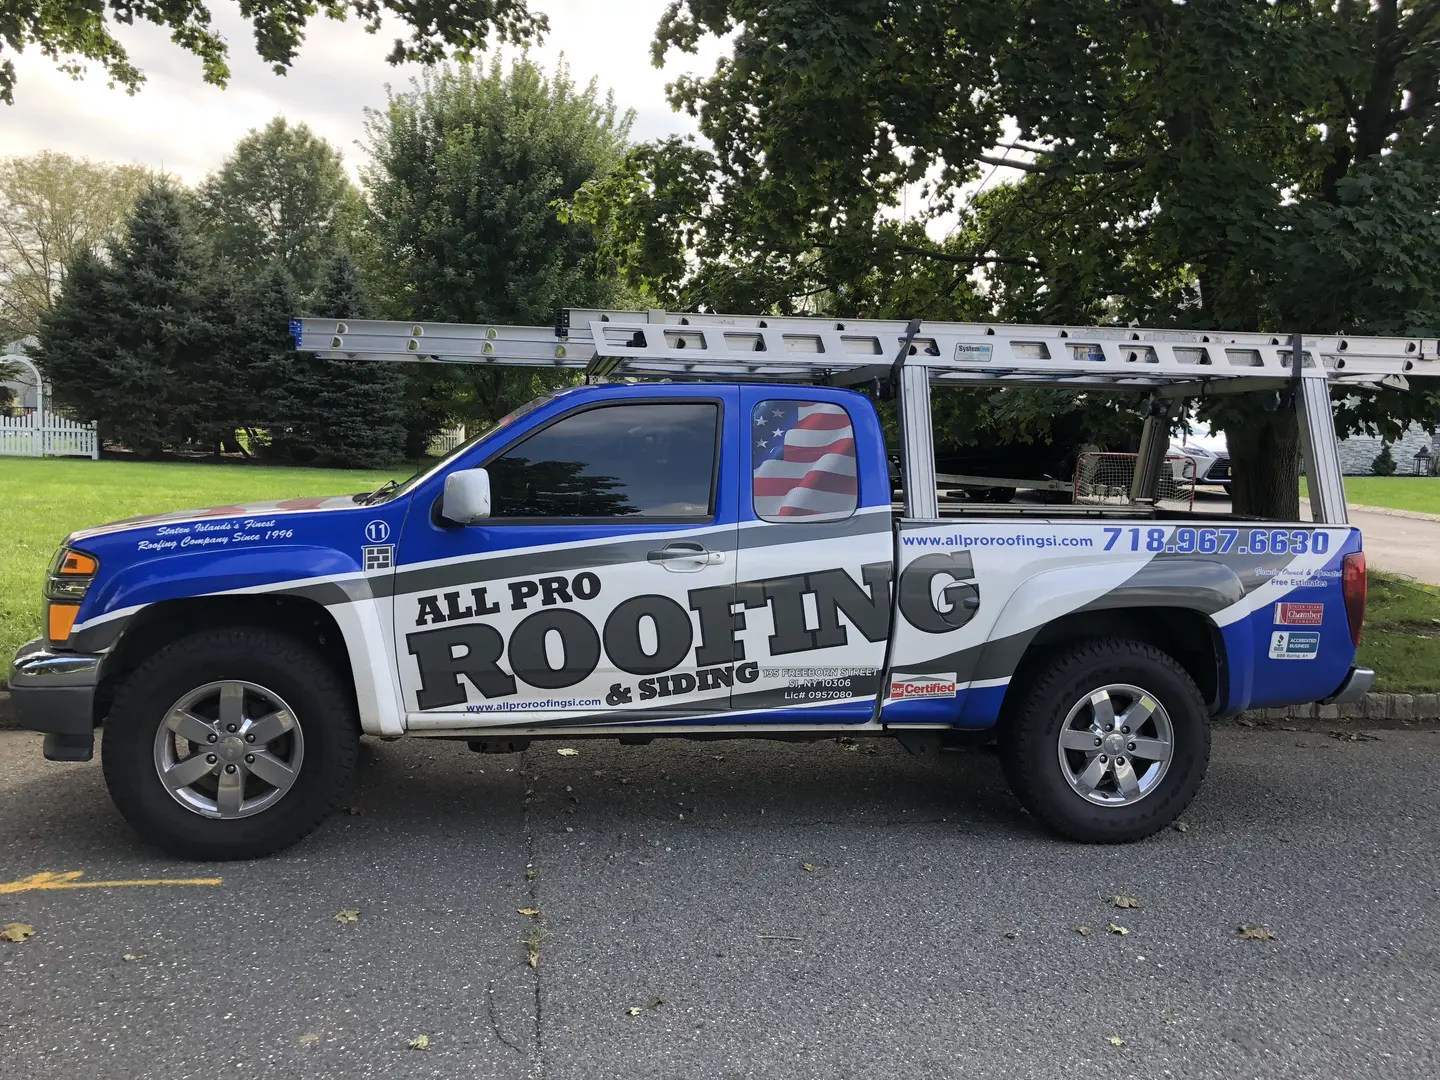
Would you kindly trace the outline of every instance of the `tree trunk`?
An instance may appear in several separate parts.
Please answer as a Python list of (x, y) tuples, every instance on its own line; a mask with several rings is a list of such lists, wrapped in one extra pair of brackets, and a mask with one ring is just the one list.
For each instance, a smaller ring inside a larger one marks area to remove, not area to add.
[(1232, 475), (1231, 489), (1233, 513), (1243, 515), (1285, 521), (1298, 520), (1300, 454), (1298, 420), (1293, 408), (1282, 408), (1273, 413), (1266, 413), (1227, 427), (1225, 432), (1231, 461)]

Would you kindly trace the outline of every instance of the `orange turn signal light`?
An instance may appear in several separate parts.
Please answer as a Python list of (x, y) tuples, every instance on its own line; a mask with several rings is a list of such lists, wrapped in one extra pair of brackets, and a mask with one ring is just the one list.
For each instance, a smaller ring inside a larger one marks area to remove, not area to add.
[(92, 556), (76, 551), (66, 551), (58, 569), (59, 575), (91, 576), (95, 574), (98, 569), (98, 561)]
[(52, 603), (47, 605), (47, 637), (52, 643), (59, 644), (66, 642), (69, 638), (79, 610), (79, 604)]

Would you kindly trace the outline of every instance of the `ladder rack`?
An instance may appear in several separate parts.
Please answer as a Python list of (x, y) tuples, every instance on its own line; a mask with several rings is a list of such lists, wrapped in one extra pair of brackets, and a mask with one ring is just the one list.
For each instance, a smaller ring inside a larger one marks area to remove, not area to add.
[[(1107, 326), (1063, 326), (724, 315), (561, 309), (554, 327), (420, 323), (374, 320), (296, 319), (290, 324), (297, 348), (331, 358), (416, 361), (576, 369), (593, 376), (774, 381), (856, 385), (890, 378), (901, 366), (923, 368), (932, 384), (1030, 385), (1122, 389), (1170, 388), (1168, 395), (1263, 389), (1293, 377), (1294, 342), (1285, 335), (1164, 330)], [(1404, 386), (1408, 376), (1440, 376), (1440, 340), (1327, 335), (1302, 340), (1302, 376), (1366, 386)]]

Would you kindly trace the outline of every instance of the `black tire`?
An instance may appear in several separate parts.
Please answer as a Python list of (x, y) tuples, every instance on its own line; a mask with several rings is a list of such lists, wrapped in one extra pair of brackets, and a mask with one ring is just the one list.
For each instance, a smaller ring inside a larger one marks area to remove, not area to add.
[[(1210, 749), (1210, 727), (1202, 695), (1184, 668), (1174, 658), (1150, 645), (1134, 640), (1107, 638), (1073, 644), (1025, 671), (1022, 694), (1005, 716), (999, 744), (1003, 769), (1012, 791), (1029, 812), (1063, 837), (1086, 843), (1124, 843), (1147, 837), (1175, 821), (1194, 797), (1206, 773)], [(1078, 793), (1064, 776), (1059, 759), (1060, 730), (1070, 709), (1093, 691), (1110, 684), (1128, 684), (1143, 689), (1163, 705), (1173, 731), (1173, 750), (1169, 767), (1153, 788), (1132, 804), (1099, 806)]]
[[(163, 647), (133, 672), (119, 689), (103, 728), (102, 759), (105, 780), (116, 807), (143, 839), (179, 857), (203, 860), (249, 859), (277, 852), (309, 834), (331, 814), (348, 787), (355, 768), (360, 735), (352, 691), (330, 663), (312, 647), (287, 635), (259, 628), (232, 628), (195, 633)], [(156, 764), (156, 736), (168, 710), (187, 693), (208, 683), (229, 679), (250, 681), (275, 691), (290, 705), (304, 738), (304, 756), (294, 783), (276, 803), (251, 816), (232, 819), (206, 817), (181, 805), (161, 781)]]

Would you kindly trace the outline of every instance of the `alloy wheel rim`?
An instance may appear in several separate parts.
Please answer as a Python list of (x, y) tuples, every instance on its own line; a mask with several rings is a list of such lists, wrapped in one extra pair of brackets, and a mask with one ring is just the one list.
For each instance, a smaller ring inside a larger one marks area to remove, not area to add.
[(250, 681), (229, 679), (208, 683), (185, 694), (167, 711), (157, 731), (154, 746), (154, 763), (163, 787), (181, 806), (203, 817), (228, 820), (248, 817), (270, 808), (290, 791), (301, 771), (305, 740), (295, 713), (277, 693)]
[(1072, 790), (1093, 804), (1110, 807), (1133, 805), (1155, 790), (1168, 772), (1174, 753), (1174, 728), (1167, 711), (1154, 695), (1136, 685), (1116, 683), (1103, 686), (1085, 694), (1068, 712), (1058, 734), (1057, 751), (1062, 773)]

